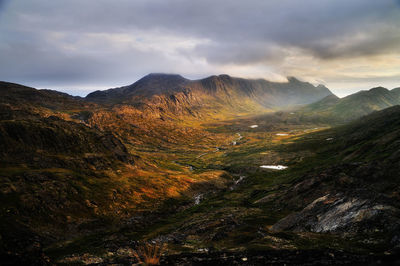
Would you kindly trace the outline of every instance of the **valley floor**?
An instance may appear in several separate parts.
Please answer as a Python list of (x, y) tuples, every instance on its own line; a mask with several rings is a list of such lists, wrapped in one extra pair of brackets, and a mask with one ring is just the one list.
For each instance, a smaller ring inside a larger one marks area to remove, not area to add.
[[(361, 232), (343, 233), (339, 231), (317, 231), (287, 228), (279, 231), (274, 226), (284, 218), (297, 213), (317, 199), (328, 194), (326, 189), (311, 189), (305, 193), (296, 187), (304, 185), (304, 179), (311, 173), (320, 176), (329, 175), (320, 170), (342, 162), (336, 155), (324, 152), (335, 146), (336, 138), (327, 126), (310, 124), (302, 125), (297, 124), (267, 123), (265, 119), (255, 118), (248, 118), (211, 124), (201, 126), (218, 137), (214, 144), (206, 146), (203, 150), (191, 150), (189, 145), (175, 145), (173, 149), (154, 153), (150, 150), (141, 151), (141, 155), (158, 165), (171, 169), (171, 174), (206, 175), (218, 174), (220, 181), (201, 184), (189, 194), (172, 198), (150, 212), (140, 212), (129, 219), (121, 226), (93, 232), (85, 236), (56, 243), (45, 249), (46, 255), (59, 264), (127, 264), (136, 262), (135, 250), (147, 243), (154, 246), (162, 246), (162, 263), (177, 265), (226, 264), (270, 265), (293, 264), (316, 265), (346, 264), (351, 265), (390, 263), (400, 262), (396, 251), (391, 243), (393, 236), (385, 232), (365, 233)], [(280, 165), (288, 168), (276, 169), (261, 168), (263, 165), (275, 166)], [(347, 168), (338, 171), (345, 175)], [(334, 215), (330, 221), (335, 224)], [(342, 195), (342, 201), (348, 196)]]

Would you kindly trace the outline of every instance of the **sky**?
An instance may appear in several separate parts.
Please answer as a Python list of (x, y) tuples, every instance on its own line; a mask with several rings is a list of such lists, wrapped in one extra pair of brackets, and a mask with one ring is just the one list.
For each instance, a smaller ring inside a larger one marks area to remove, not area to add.
[(232, 76), (248, 78), (262, 78), (274, 81), (285, 81), (287, 76), (294, 76), (301, 80), (317, 84), (324, 84), (340, 97), (360, 90), (380, 86), (389, 88), (400, 87), (400, 0), (224, 0), (54, 0), (0, 0), (0, 80), (18, 83), (38, 88), (50, 88), (81, 96), (98, 89), (106, 89), (130, 84), (149, 73), (176, 73), (191, 79), (197, 79), (216, 74), (228, 74)]

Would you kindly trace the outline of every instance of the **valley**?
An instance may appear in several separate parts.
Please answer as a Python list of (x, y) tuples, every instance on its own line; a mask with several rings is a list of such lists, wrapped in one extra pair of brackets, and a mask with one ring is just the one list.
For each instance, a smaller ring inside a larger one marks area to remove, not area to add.
[(0, 266), (140, 266), (163, 265), (186, 266), (219, 265), (270, 266), (367, 266), (400, 265), (400, 0), (314, 0), (296, 1), (234, 0), (216, 1), (150, 0), (22, 1), (0, 0)]
[[(129, 240), (154, 241), (161, 241), (166, 243), (166, 248), (170, 254), (185, 252), (199, 252), (199, 250), (228, 250), (235, 251), (246, 250), (252, 244), (246, 243), (245, 239), (259, 238), (257, 231), (261, 228), (265, 231), (278, 218), (285, 214), (285, 211), (274, 211), (274, 204), (254, 203), (266, 195), (291, 181), (293, 173), (281, 173), (273, 170), (261, 169), (259, 165), (284, 163), (294, 168), (298, 162), (312, 155), (310, 151), (292, 152), (287, 152), (284, 147), (294, 139), (304, 135), (304, 130), (315, 130), (306, 127), (290, 136), (277, 136), (276, 131), (268, 132), (261, 126), (257, 130), (249, 128), (248, 121), (235, 123), (235, 130), (240, 130), (241, 140), (237, 139), (237, 134), (229, 129), (232, 124), (225, 123), (208, 125), (208, 130), (224, 138), (224, 142), (218, 144), (218, 150), (213, 146), (209, 147), (204, 153), (196, 154), (191, 154), (186, 151), (174, 151), (174, 157), (167, 159), (163, 163), (173, 165), (180, 174), (205, 174), (209, 175), (214, 172), (223, 172), (225, 182), (220, 184), (198, 184), (200, 192), (196, 192), (191, 196), (175, 198), (176, 210), (167, 210), (159, 209), (158, 220), (150, 226), (146, 226), (138, 232), (135, 226), (127, 226), (116, 231), (109, 232), (99, 238), (97, 234), (82, 238), (57, 248), (53, 252), (60, 250), (67, 250), (67, 254), (73, 250), (82, 250), (83, 246), (88, 247), (87, 253), (94, 252), (102, 257), (111, 252), (116, 253), (119, 248), (134, 249)], [(115, 239), (117, 250), (108, 249), (106, 243), (109, 238)], [(274, 244), (268, 243), (265, 248), (273, 248)], [(236, 139), (237, 145), (232, 145), (232, 139)], [(142, 226), (139, 220), (137, 226)], [(189, 167), (193, 168), (192, 172)]]
[[(334, 153), (346, 138), (341, 137), (342, 131), (337, 132), (322, 125), (312, 125), (304, 126), (275, 124), (278, 130), (269, 131), (262, 126), (256, 129), (248, 128), (252, 121), (249, 117), (245, 122), (238, 120), (231, 124), (227, 122), (209, 125), (208, 130), (224, 136), (228, 139), (233, 132), (240, 131), (241, 138), (234, 146), (227, 141), (219, 146), (219, 151), (211, 150), (200, 157), (177, 153), (176, 163), (180, 166), (185, 165), (193, 166), (193, 173), (207, 173), (211, 171), (224, 171), (228, 182), (222, 186), (209, 186), (206, 191), (191, 198), (180, 198), (176, 203), (179, 207), (171, 213), (160, 212), (156, 221), (139, 229), (131, 225), (100, 235), (96, 234), (62, 245), (51, 251), (70, 261), (82, 259), (82, 257), (63, 257), (69, 253), (87, 248), (85, 252), (105, 263), (130, 262), (134, 261), (130, 254), (141, 241), (164, 243), (169, 255), (166, 259), (165, 264), (172, 257), (184, 264), (196, 258), (201, 262), (210, 259), (216, 262), (235, 260), (241, 261), (242, 257), (246, 257), (250, 262), (268, 263), (268, 254), (277, 250), (306, 252), (312, 251), (316, 254), (329, 250), (328, 254), (315, 256), (324, 263), (329, 263), (341, 256), (349, 263), (366, 260), (382, 260), (381, 254), (385, 253), (386, 260), (393, 259), (393, 232), (382, 228), (376, 229), (373, 224), (374, 217), (362, 214), (357, 216), (359, 223), (367, 223), (372, 228), (361, 228), (346, 234), (336, 230), (318, 231), (307, 228), (297, 229), (285, 228), (284, 232), (280, 229), (276, 229), (283, 221), (315, 200), (328, 195), (334, 191), (341, 200), (346, 198), (339, 193), (350, 193), (354, 197), (365, 197), (362, 191), (356, 192), (349, 187), (354, 186), (361, 190), (362, 180), (347, 180), (355, 169), (367, 166), (373, 168), (371, 164), (351, 161), (342, 162), (342, 156)], [(288, 165), (287, 169), (280, 171), (259, 168), (266, 164), (276, 165), (281, 164)], [(286, 259), (274, 252), (277, 263), (299, 263), (295, 258)], [(391, 199), (389, 208), (398, 209), (396, 196), (390, 196), (389, 191), (385, 191)], [(389, 214), (392, 223), (398, 223), (398, 212)], [(329, 176), (332, 166), (339, 179)], [(305, 219), (302, 223), (312, 223), (313, 215)], [(113, 239), (114, 248), (108, 247), (109, 239)], [(332, 216), (329, 223), (336, 223), (337, 217)], [(303, 262), (316, 259), (311, 254)], [(226, 253), (230, 258), (220, 258)], [(337, 140), (335, 142), (329, 141), (329, 137)], [(286, 136), (278, 132), (288, 132)], [(56, 253), (64, 250), (68, 253)], [(142, 226), (139, 220), (137, 226)]]
[(38, 90), (12, 83), (1, 83), (0, 116), (1, 229), (0, 246), (3, 260), (9, 263), (75, 265), (89, 264), (98, 265), (137, 263), (134, 252), (146, 243), (162, 246), (161, 261), (165, 264), (225, 263), (260, 264), (305, 264), (317, 261), (321, 264), (367, 262), (397, 262), (400, 244), (399, 165), (400, 110), (395, 99), (384, 105), (374, 104), (374, 95), (362, 114), (351, 110), (354, 117), (336, 115), (336, 111), (326, 110), (319, 112), (320, 102), (333, 95), (326, 87), (314, 86), (290, 77), (286, 83), (239, 79), (223, 75), (192, 81), (177, 75), (150, 74), (132, 85), (91, 94), (85, 98), (74, 97), (54, 91)]

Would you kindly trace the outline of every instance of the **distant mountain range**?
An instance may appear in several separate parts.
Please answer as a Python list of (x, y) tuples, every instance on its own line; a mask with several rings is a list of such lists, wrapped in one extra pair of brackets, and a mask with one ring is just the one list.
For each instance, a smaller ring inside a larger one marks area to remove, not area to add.
[(2, 103), (7, 101), (8, 105), (0, 105), (0, 117), (11, 114), (6, 109), (10, 108), (10, 104), (17, 106), (24, 106), (25, 113), (28, 106), (31, 106), (30, 110), (41, 108), (41, 112), (47, 112), (44, 110), (55, 110), (62, 113), (66, 110), (83, 110), (86, 114), (76, 113), (75, 117), (86, 118), (92, 114), (94, 109), (109, 110), (118, 106), (128, 106), (139, 112), (141, 117), (168, 119), (185, 118), (204, 119), (217, 118), (222, 119), (239, 115), (257, 114), (270, 111), (288, 109), (297, 110), (297, 114), (307, 120), (318, 120), (329, 123), (341, 123), (353, 120), (370, 113), (400, 104), (400, 88), (389, 90), (382, 87), (378, 87), (365, 91), (361, 91), (343, 98), (339, 98), (323, 85), (315, 86), (307, 82), (303, 82), (293, 77), (289, 77), (287, 82), (272, 82), (261, 79), (256, 80), (231, 77), (227, 75), (212, 76), (198, 80), (190, 80), (174, 74), (149, 74), (131, 85), (90, 93), (84, 98), (71, 96), (67, 94), (51, 90), (40, 90), (12, 83), (0, 82)]
[(130, 104), (140, 109), (155, 112), (161, 115), (169, 114), (182, 115), (189, 115), (197, 117), (202, 117), (216, 113), (226, 114), (245, 113), (251, 113), (312, 103), (332, 94), (329, 89), (322, 85), (316, 86), (306, 82), (302, 82), (293, 77), (288, 78), (288, 82), (278, 83), (261, 79), (255, 80), (231, 77), (227, 75), (212, 76), (199, 80), (188, 80), (179, 75), (163, 74), (149, 74), (131, 85), (104, 91), (98, 91), (88, 94), (85, 100), (108, 105), (123, 104)]

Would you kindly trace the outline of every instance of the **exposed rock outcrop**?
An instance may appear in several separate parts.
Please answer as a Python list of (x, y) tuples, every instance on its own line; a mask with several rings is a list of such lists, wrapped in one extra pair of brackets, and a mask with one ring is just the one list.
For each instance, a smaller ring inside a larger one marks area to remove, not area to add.
[(271, 229), (276, 231), (289, 230), (297, 232), (302, 232), (307, 231), (323, 233), (329, 232), (350, 233), (368, 233), (379, 232), (392, 233), (400, 230), (400, 210), (393, 206), (373, 200), (346, 196), (341, 194), (333, 195), (328, 194), (315, 200), (300, 211), (290, 215), (284, 218), (275, 224)]

